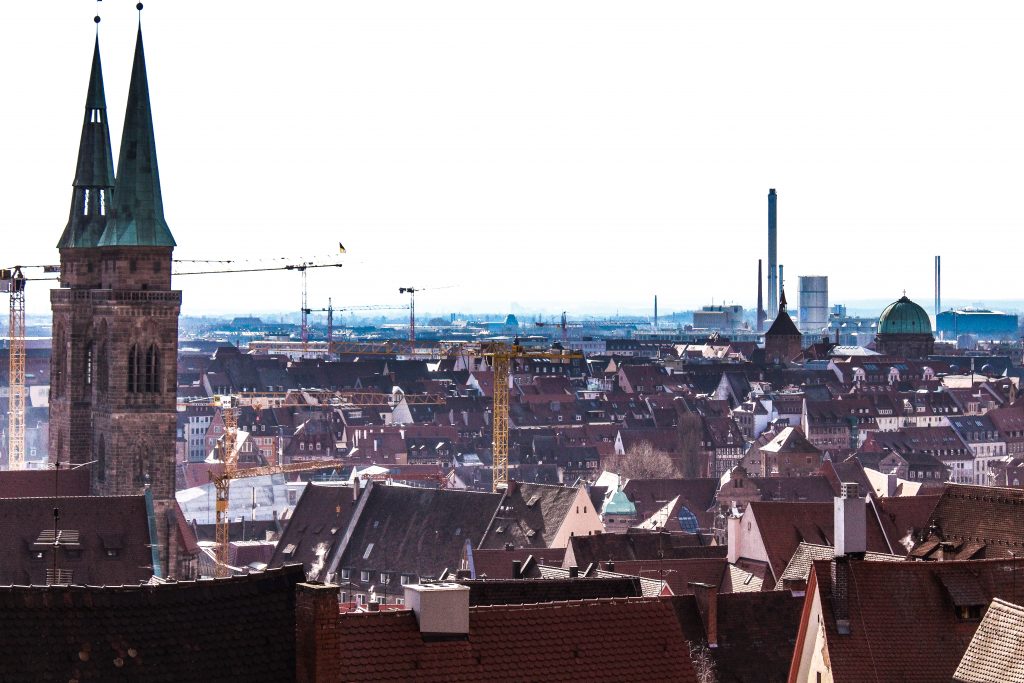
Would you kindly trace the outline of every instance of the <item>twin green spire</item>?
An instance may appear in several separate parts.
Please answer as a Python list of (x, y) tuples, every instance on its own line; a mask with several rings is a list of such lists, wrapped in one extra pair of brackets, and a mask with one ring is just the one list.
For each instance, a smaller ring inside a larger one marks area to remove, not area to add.
[(115, 246), (140, 247), (174, 247), (176, 243), (164, 218), (141, 27), (138, 32), (116, 176), (115, 180), (107, 120), (98, 42), (95, 47), (76, 174), (69, 222), (58, 244), (58, 248), (89, 248)]

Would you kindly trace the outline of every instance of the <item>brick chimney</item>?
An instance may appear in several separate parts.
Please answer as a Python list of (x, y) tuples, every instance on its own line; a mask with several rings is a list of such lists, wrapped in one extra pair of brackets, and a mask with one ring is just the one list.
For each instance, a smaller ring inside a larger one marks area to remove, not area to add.
[(843, 555), (838, 555), (831, 561), (831, 580), (832, 596), (831, 601), (838, 635), (848, 635), (850, 631), (849, 594), (850, 557)]
[(422, 635), (443, 638), (469, 637), (469, 587), (454, 583), (431, 583), (429, 584), (411, 584), (404, 587), (405, 604), (414, 612)]
[(522, 565), (521, 561), (517, 560), (513, 560), (512, 565), (512, 579), (518, 579), (522, 578)]
[(699, 582), (689, 582), (688, 585), (692, 587), (705, 631), (708, 647), (717, 648), (717, 609), (718, 587), (710, 584)]
[(340, 680), (341, 675), (338, 667), (345, 653), (341, 651), (339, 632), (338, 586), (310, 582), (297, 584), (295, 613), (296, 625), (296, 663), (295, 680), (317, 683)]
[(834, 499), (834, 551), (836, 557), (852, 554), (863, 554), (866, 550), (866, 531), (867, 515), (866, 500), (860, 496), (859, 485), (855, 483), (842, 483), (840, 495)]

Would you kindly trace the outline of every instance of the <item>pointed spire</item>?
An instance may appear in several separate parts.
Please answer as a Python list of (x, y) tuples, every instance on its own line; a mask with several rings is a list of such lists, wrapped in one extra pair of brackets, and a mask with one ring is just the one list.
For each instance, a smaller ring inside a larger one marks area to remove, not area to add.
[(114, 168), (107, 118), (98, 36), (95, 44), (75, 177), (69, 221), (58, 243), (58, 248), (84, 248), (95, 247), (107, 224), (110, 213), (111, 195), (114, 185)]
[(784, 287), (779, 291), (781, 291), (779, 305), (779, 312), (787, 312), (787, 303), (785, 294)]
[(117, 170), (117, 180), (114, 193), (114, 215), (99, 242), (99, 246), (151, 246), (174, 247), (175, 241), (164, 218), (151, 109), (141, 29), (140, 24), (138, 33)]

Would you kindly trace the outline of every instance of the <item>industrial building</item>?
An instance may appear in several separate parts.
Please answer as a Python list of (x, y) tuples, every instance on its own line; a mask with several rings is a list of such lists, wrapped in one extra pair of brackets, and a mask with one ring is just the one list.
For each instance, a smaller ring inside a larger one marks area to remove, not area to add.
[(1019, 325), (1018, 315), (978, 308), (960, 308), (962, 309), (943, 311), (937, 315), (936, 328), (937, 333), (942, 337), (955, 339), (962, 334), (971, 334), (983, 339), (1013, 339), (1018, 335)]
[(804, 334), (819, 334), (829, 326), (828, 289), (828, 276), (799, 276), (798, 280), (799, 290), (799, 303), (798, 322), (800, 331)]
[(712, 305), (703, 307), (700, 311), (693, 312), (693, 327), (700, 329), (723, 330), (734, 330), (744, 327), (744, 308), (739, 305)]

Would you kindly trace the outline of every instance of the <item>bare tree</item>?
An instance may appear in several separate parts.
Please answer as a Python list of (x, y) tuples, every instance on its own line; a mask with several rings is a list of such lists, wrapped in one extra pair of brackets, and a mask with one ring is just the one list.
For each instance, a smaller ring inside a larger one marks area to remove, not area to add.
[(614, 459), (609, 465), (609, 469), (617, 472), (621, 477), (629, 479), (645, 479), (678, 478), (679, 474), (670, 456), (666, 453), (655, 448), (650, 442), (641, 441), (629, 449), (625, 454)]
[(702, 642), (687, 641), (687, 644), (689, 648), (691, 661), (698, 683), (717, 683), (718, 681), (715, 663), (709, 648)]

